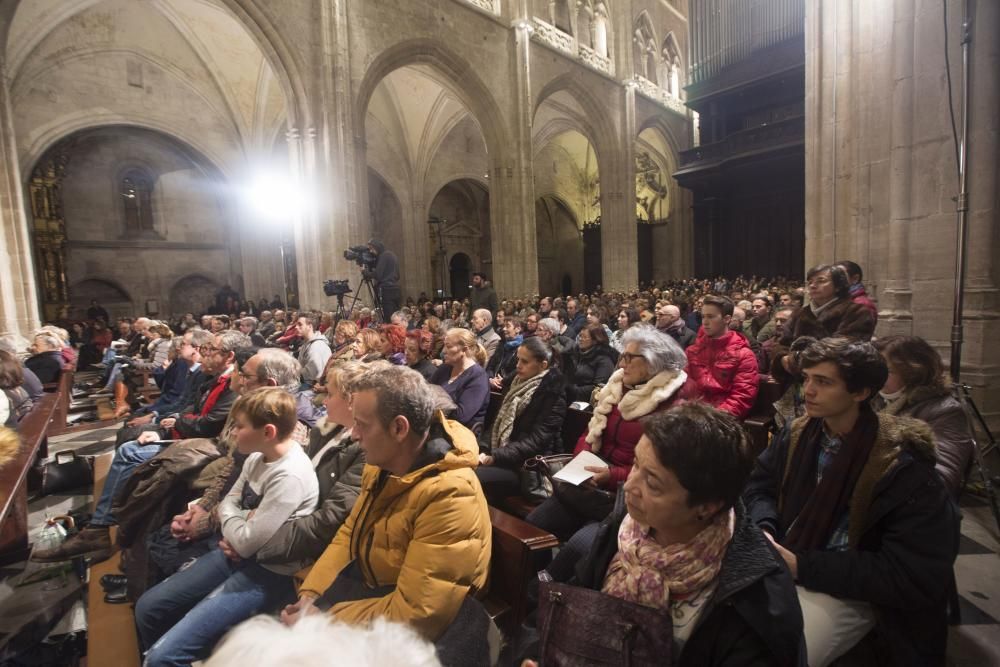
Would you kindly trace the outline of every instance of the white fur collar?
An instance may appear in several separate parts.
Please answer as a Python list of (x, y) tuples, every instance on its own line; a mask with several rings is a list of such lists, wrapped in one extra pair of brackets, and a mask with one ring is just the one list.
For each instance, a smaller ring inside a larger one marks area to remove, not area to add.
[(642, 385), (626, 392), (623, 382), (624, 369), (617, 369), (598, 394), (593, 416), (589, 423), (586, 441), (594, 452), (599, 452), (602, 444), (602, 435), (607, 424), (607, 416), (617, 404), (624, 419), (631, 421), (651, 413), (664, 401), (672, 397), (686, 382), (687, 376), (684, 371), (664, 370)]

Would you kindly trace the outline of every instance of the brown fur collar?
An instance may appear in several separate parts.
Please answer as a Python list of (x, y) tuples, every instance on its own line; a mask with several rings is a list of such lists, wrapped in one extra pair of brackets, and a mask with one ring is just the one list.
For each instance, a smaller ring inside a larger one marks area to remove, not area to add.
[[(872, 503), (877, 485), (898, 463), (900, 454), (908, 450), (915, 458), (936, 461), (936, 447), (933, 433), (927, 423), (911, 418), (878, 413), (879, 425), (877, 437), (868, 461), (859, 478), (849, 503), (849, 543), (852, 548), (856, 548), (866, 523), (867, 514)], [(792, 422), (782, 488), (786, 485), (792, 458), (809, 417), (803, 416)]]

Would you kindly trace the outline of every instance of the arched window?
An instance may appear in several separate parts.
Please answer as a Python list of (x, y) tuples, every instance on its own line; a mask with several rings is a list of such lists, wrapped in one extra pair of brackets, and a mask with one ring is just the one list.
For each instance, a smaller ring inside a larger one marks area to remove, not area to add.
[(655, 35), (651, 22), (647, 13), (643, 11), (635, 20), (633, 32), (633, 48), (635, 73), (651, 81), (656, 81), (657, 77), (656, 67), (657, 51)]
[(580, 45), (594, 48), (594, 37), (593, 32), (594, 30), (593, 19), (594, 21), (593, 8), (590, 2), (579, 2), (578, 6), (576, 26), (577, 30), (576, 38)]
[(125, 233), (131, 235), (154, 231), (154, 227), (152, 211), (152, 190), (154, 181), (151, 175), (143, 169), (134, 168), (124, 172), (119, 185), (119, 191), (124, 209)]
[(672, 97), (680, 97), (681, 87), (681, 61), (680, 52), (675, 35), (671, 32), (666, 37), (661, 48), (661, 61), (659, 85), (667, 91)]
[(550, 0), (550, 13), (553, 25), (560, 30), (568, 34), (573, 34), (570, 8), (568, 0)]
[(594, 14), (591, 21), (592, 43), (592, 47), (597, 53), (603, 57), (609, 57), (608, 37), (609, 29), (609, 25), (607, 9), (604, 3), (598, 3), (594, 9)]

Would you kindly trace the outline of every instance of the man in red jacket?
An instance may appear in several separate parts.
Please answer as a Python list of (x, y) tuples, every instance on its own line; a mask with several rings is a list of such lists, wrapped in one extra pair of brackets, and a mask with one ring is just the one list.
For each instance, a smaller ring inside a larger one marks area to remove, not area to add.
[(759, 378), (757, 361), (745, 338), (737, 332), (728, 329), (734, 310), (734, 303), (726, 297), (710, 295), (704, 298), (702, 308), (702, 324), (695, 343), (686, 349), (688, 381), (683, 393), (686, 398), (699, 399), (740, 419), (748, 415), (757, 395)]

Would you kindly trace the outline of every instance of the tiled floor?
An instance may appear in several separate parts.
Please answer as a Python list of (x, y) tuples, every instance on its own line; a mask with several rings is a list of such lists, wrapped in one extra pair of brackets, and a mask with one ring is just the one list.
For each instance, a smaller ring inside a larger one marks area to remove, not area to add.
[[(962, 542), (955, 569), (960, 598), (962, 623), (949, 630), (948, 667), (973, 667), (1000, 666), (1000, 535), (987, 502), (967, 493), (962, 500)], [(72, 574), (58, 580), (66, 584), (51, 591), (56, 585), (40, 583), (25, 587), (16, 587), (20, 580), (38, 567), (21, 563), (0, 570), (0, 651), (12, 633), (41, 608), (57, 610), (68, 608), (54, 633), (67, 632), (85, 627), (85, 615), (80, 587)], [(82, 455), (96, 455), (113, 450), (115, 429), (108, 428), (62, 436), (50, 439), (50, 454), (71, 450)], [(29, 524), (36, 535), (47, 517), (88, 506), (91, 500), (88, 494), (45, 497), (30, 503)]]

